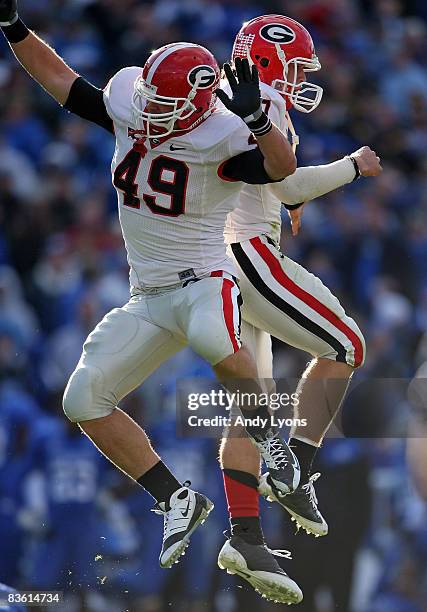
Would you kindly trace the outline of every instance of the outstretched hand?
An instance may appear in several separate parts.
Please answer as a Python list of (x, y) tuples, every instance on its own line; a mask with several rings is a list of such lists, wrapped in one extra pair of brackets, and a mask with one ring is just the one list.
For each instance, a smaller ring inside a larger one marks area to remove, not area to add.
[(222, 89), (217, 89), (215, 93), (227, 109), (241, 118), (247, 123), (255, 120), (260, 117), (262, 112), (261, 105), (261, 97), (258, 71), (255, 65), (250, 66), (247, 58), (236, 58), (234, 64), (235, 69), (234, 71), (229, 63), (225, 63), (223, 68), (231, 89), (232, 95), (231, 99)]
[(356, 162), (359, 168), (360, 176), (367, 177), (373, 177), (377, 176), (382, 172), (382, 168), (380, 159), (377, 155), (369, 146), (363, 146), (356, 151), (351, 154), (351, 156)]
[(0, 0), (0, 27), (5, 26), (11, 25), (18, 19), (17, 6), (17, 0)]

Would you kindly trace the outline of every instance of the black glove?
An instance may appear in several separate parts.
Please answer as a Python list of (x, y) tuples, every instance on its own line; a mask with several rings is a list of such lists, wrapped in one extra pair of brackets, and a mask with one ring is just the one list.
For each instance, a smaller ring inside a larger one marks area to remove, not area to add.
[(224, 63), (224, 72), (229, 82), (232, 93), (232, 99), (222, 89), (217, 89), (215, 93), (227, 109), (243, 119), (253, 133), (258, 136), (268, 133), (272, 127), (271, 122), (262, 110), (258, 71), (255, 65), (250, 66), (247, 58), (236, 58), (235, 63), (235, 73), (229, 63)]
[(0, 27), (9, 26), (16, 22), (18, 19), (17, 4), (17, 0), (0, 0)]

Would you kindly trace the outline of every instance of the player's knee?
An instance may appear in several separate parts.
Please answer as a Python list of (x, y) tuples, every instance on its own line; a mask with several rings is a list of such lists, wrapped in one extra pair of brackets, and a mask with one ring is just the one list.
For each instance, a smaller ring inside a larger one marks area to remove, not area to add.
[(101, 372), (96, 368), (88, 366), (79, 366), (73, 373), (69, 381), (63, 396), (63, 410), (68, 419), (73, 422), (79, 422), (107, 416), (112, 413), (115, 407), (115, 403), (113, 400), (109, 401), (105, 396), (104, 389), (104, 378)]
[[(244, 378), (257, 379), (258, 375), (257, 365), (252, 355), (244, 344), (240, 349), (233, 352), (224, 359), (215, 364), (215, 372), (221, 380), (228, 378), (232, 379), (237, 378), (246, 379)], [(239, 345), (235, 345), (237, 350)]]

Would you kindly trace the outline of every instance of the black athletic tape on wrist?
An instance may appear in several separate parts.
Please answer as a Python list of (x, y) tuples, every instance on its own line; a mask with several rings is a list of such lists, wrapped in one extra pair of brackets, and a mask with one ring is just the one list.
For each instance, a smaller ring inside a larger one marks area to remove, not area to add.
[(356, 160), (353, 156), (350, 155), (346, 157), (352, 162), (356, 172), (355, 176), (353, 180), (354, 181), (361, 177), (361, 175), (359, 167)]
[(261, 113), (263, 114), (255, 121), (248, 122), (247, 125), (251, 132), (256, 136), (261, 136), (266, 134), (271, 131), (272, 127), (272, 122), (265, 113)]
[(14, 23), (10, 25), (2, 26), (1, 29), (8, 42), (14, 44), (22, 41), (29, 35), (30, 31), (22, 21), (19, 17)]
[(292, 210), (296, 210), (301, 207), (304, 203), (305, 202), (300, 202), (302, 203), (299, 203), (291, 205), (284, 203), (282, 203), (286, 209), (292, 211)]

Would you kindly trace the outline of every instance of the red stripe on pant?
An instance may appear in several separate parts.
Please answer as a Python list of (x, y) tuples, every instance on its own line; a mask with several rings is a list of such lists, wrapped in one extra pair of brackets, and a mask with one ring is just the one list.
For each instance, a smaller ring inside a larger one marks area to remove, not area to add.
[(225, 474), (223, 474), (224, 484), (227, 500), (229, 515), (234, 518), (241, 517), (255, 517), (259, 516), (259, 495), (258, 490), (237, 481)]
[(222, 288), (222, 298), (224, 318), (228, 332), (233, 348), (234, 352), (237, 352), (240, 348), (240, 346), (236, 336), (234, 321), (234, 306), (232, 298), (232, 290), (234, 286), (234, 282), (228, 279), (223, 279)]
[(363, 346), (361, 340), (355, 332), (332, 311), (313, 296), (299, 286), (286, 275), (279, 262), (266, 245), (264, 245), (259, 237), (249, 240), (252, 245), (268, 266), (271, 273), (280, 284), (290, 292), (331, 323), (349, 339), (354, 348), (354, 366), (357, 367), (363, 362)]

